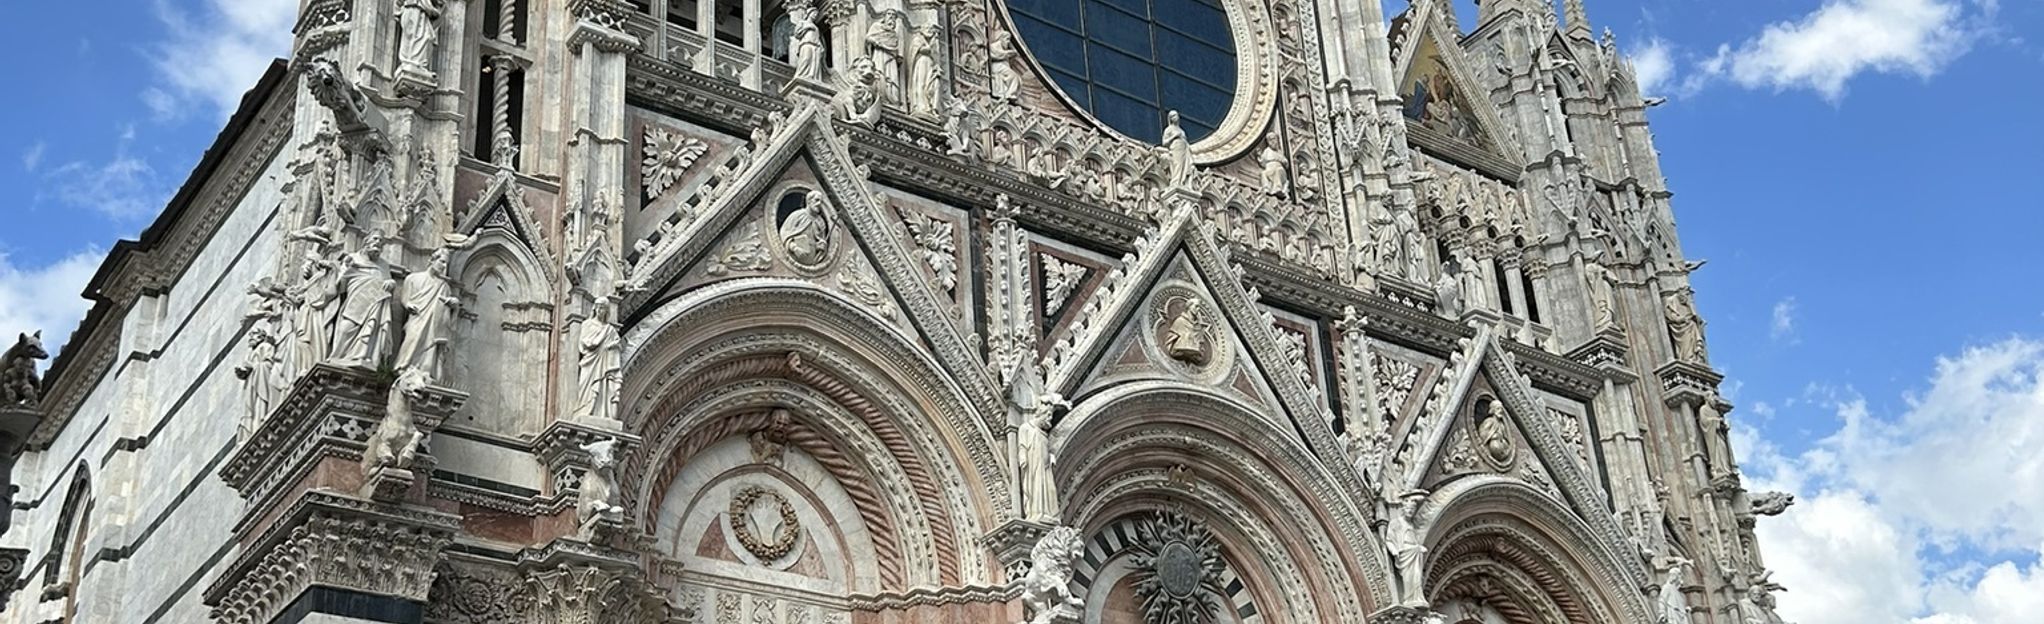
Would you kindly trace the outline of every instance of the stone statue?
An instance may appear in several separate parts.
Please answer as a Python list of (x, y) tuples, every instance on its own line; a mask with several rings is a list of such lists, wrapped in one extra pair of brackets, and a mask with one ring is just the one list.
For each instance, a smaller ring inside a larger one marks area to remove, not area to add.
[(1613, 287), (1614, 279), (1610, 271), (1599, 260), (1585, 263), (1585, 279), (1587, 291), (1593, 303), (1594, 309), (1594, 322), (1596, 327), (1607, 327), (1614, 323), (1613, 302)]
[(583, 450), (590, 455), (590, 466), (580, 480), (577, 508), (578, 520), (586, 526), (595, 521), (614, 519), (625, 510), (617, 502), (617, 489), (615, 481), (615, 453), (616, 439), (605, 439), (584, 445)]
[(330, 231), (321, 226), (313, 226), (292, 233), (290, 239), (311, 243), (301, 258), (297, 284), (287, 291), (286, 300), (293, 308), (294, 317), (290, 360), (292, 370), (305, 371), (329, 356), (332, 348), (331, 331), (340, 294), (336, 282), (337, 262), (330, 257), (335, 250)]
[(950, 97), (944, 109), (944, 129), (947, 145), (947, 155), (969, 159), (976, 159), (979, 155), (980, 149), (978, 119), (967, 100), (960, 97)]
[(1290, 193), (1287, 180), (1285, 160), (1280, 152), (1273, 146), (1267, 146), (1259, 153), (1260, 177), (1264, 192), (1274, 197), (1283, 198), (1288, 197)]
[(902, 45), (901, 36), (902, 12), (897, 9), (888, 9), (880, 12), (869, 25), (866, 34), (868, 52), (878, 76), (878, 83), (883, 99), (899, 100), (895, 90), (901, 82), (901, 60)]
[(1478, 425), (1477, 431), (1483, 453), (1494, 463), (1500, 465), (1509, 465), (1515, 460), (1517, 450), (1506, 431), (1506, 415), (1499, 401), (1493, 400), (1486, 404), (1484, 418)]
[(404, 279), (402, 303), (408, 315), (405, 325), (405, 334), (396, 355), (395, 367), (419, 369), (431, 380), (440, 379), (442, 357), (450, 337), (451, 322), (459, 303), (453, 284), (447, 274), (450, 249), (444, 247), (433, 254), (427, 269), (413, 272)]
[(933, 24), (911, 28), (910, 47), (912, 57), (907, 88), (909, 109), (914, 115), (933, 115), (937, 113), (941, 94), (941, 74), (937, 60), (937, 28)]
[(994, 37), (990, 45), (989, 58), (991, 62), (990, 87), (992, 96), (998, 100), (1012, 102), (1018, 97), (1020, 89), (1020, 76), (1014, 65), (1014, 60), (1017, 54), (1011, 33), (1002, 32)]
[(439, 34), (436, 22), (442, 11), (441, 0), (402, 0), (399, 10), (398, 17), (401, 38), (398, 49), (398, 74), (430, 78), (433, 74), (431, 68)]
[(0, 356), (0, 406), (24, 406), (33, 407), (39, 404), (41, 398), (42, 384), (35, 362), (50, 357), (44, 348), (39, 330), (31, 334), (19, 333), (17, 343)]
[(1674, 291), (1663, 295), (1664, 310), (1676, 358), (1698, 363), (1705, 363), (1703, 330), (1704, 323), (1697, 313), (1686, 292), (1682, 291)]
[(1435, 280), (1434, 287), (1438, 313), (1452, 319), (1459, 319), (1463, 314), (1465, 305), (1461, 274), (1465, 270), (1457, 263), (1446, 264)]
[(1659, 624), (1691, 624), (1690, 608), (1682, 590), (1688, 567), (1693, 564), (1689, 560), (1677, 557), (1669, 557), (1663, 579), (1658, 591)]
[(390, 319), (390, 301), (395, 284), (382, 257), (383, 237), (371, 236), (361, 250), (346, 257), (340, 280), (342, 301), (335, 327), (333, 348), (329, 361), (340, 366), (373, 368), (380, 364)]
[(1029, 570), (1020, 582), (1022, 602), (1034, 615), (1018, 624), (1065, 624), (1078, 622), (1084, 607), (1084, 601), (1073, 595), (1070, 588), (1073, 576), (1072, 566), (1084, 551), (1084, 541), (1075, 528), (1059, 526), (1046, 533), (1031, 550)]
[(815, 10), (810, 2), (805, 0), (798, 0), (789, 4), (788, 8), (793, 46), (791, 61), (797, 78), (812, 80), (820, 80), (822, 76), (824, 44), (818, 27), (815, 20)]
[(1392, 222), (1399, 240), (1399, 252), (1404, 261), (1404, 266), (1400, 274), (1415, 280), (1423, 279), (1424, 271), (1422, 264), (1426, 247), (1422, 240), (1422, 234), (1413, 209), (1409, 206), (1396, 206), (1391, 209)]
[(1373, 269), (1387, 274), (1405, 277), (1405, 250), (1395, 222), (1388, 218), (1373, 218), (1370, 222), (1370, 239), (1367, 252), (1367, 266)]
[(1181, 126), (1179, 113), (1175, 110), (1167, 112), (1165, 125), (1160, 142), (1160, 154), (1167, 169), (1166, 186), (1172, 188), (1184, 188), (1190, 182), (1193, 166), (1190, 145), (1185, 132)]
[(417, 453), (423, 446), (425, 434), (417, 428), (412, 406), (428, 385), (425, 373), (419, 369), (408, 368), (400, 372), (387, 396), (386, 413), (369, 439), (362, 460), (363, 473), (367, 476), (384, 468), (409, 469), (414, 465)]
[(1795, 501), (1795, 495), (1783, 492), (1765, 492), (1752, 497), (1749, 504), (1750, 511), (1753, 515), (1764, 516), (1777, 516), (1785, 512)]
[(612, 301), (599, 301), (592, 316), (580, 322), (578, 331), (580, 388), (575, 415), (578, 419), (601, 421), (615, 420), (615, 396), (621, 380), (621, 337), (613, 318)]
[(1403, 495), (1385, 530), (1384, 542), (1393, 560), (1396, 592), (1395, 599), (1398, 606), (1424, 610), (1429, 604), (1424, 588), (1424, 567), (1427, 549), (1424, 543), (1424, 536), (1416, 525), (1422, 502), (1427, 495), (1425, 491), (1416, 490)]
[(260, 423), (271, 411), (277, 400), (287, 389), (289, 377), (284, 367), (281, 343), (288, 330), (284, 324), (283, 305), (287, 296), (282, 287), (265, 276), (249, 287), (251, 302), (250, 311), (244, 315), (244, 322), (248, 324), (247, 341), (249, 349), (242, 364), (234, 369), (234, 375), (245, 383), (246, 401), (249, 412), (243, 426), (248, 430), (255, 428), (248, 423)]
[(833, 233), (833, 225), (828, 195), (822, 190), (811, 190), (806, 193), (802, 207), (788, 214), (778, 229), (786, 252), (791, 260), (800, 265), (811, 266), (821, 265), (828, 259)]
[(1052, 471), (1054, 459), (1051, 454), (1049, 432), (1053, 426), (1052, 420), (1059, 410), (1071, 407), (1061, 395), (1044, 390), (1040, 369), (1026, 357), (1017, 372), (1010, 399), (1021, 412), (1022, 420), (1016, 434), (1020, 483), (1024, 518), (1055, 521), (1060, 513), (1055, 477)]
[(835, 97), (834, 105), (839, 116), (850, 123), (869, 124), (879, 116), (881, 108), (880, 78), (872, 60), (866, 57), (852, 59), (850, 67), (841, 74), (839, 90)]

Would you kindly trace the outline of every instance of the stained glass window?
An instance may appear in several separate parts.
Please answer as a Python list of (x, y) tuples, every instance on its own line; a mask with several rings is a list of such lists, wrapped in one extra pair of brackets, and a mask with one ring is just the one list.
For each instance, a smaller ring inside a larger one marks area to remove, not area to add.
[(1100, 121), (1126, 135), (1153, 143), (1160, 140), (1166, 111), (1177, 110), (1189, 139), (1195, 142), (1212, 133), (1229, 111), (1236, 78), (1235, 50), (1226, 13), (1218, 0), (1010, 0), (1009, 6), (1024, 44), (1061, 90)]

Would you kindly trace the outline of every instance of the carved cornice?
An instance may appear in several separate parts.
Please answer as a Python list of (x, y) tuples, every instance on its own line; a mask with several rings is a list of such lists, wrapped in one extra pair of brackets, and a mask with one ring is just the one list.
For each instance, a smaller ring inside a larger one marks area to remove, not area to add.
[(1598, 369), (1517, 341), (1500, 341), (1500, 346), (1515, 356), (1520, 371), (1530, 377), (1535, 384), (1574, 398), (1584, 400), (1592, 399), (1602, 390), (1603, 372)]
[(432, 586), (441, 552), (460, 528), (460, 517), (427, 509), (384, 505), (316, 489), (306, 494), (259, 538), (247, 546), (205, 593), (204, 603), (213, 607), (211, 620), (225, 624), (261, 624), (269, 622), (309, 587), (322, 586), (424, 603)]
[(1668, 406), (1700, 406), (1717, 402), (1717, 386), (1723, 379), (1722, 375), (1706, 366), (1686, 361), (1679, 360), (1671, 362), (1657, 370), (1656, 374), (1663, 384), (1663, 395)]
[(1584, 365), (1597, 369), (1606, 377), (1618, 383), (1631, 383), (1639, 378), (1631, 369), (1628, 356), (1630, 348), (1624, 330), (1614, 325), (1601, 330), (1587, 342), (1569, 353), (1567, 357)]

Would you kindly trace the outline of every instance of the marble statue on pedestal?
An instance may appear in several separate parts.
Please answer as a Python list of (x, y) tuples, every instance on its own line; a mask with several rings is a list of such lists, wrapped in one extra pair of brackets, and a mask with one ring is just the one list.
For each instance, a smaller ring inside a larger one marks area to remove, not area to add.
[(402, 304), (408, 315), (403, 338), (397, 352), (394, 365), (400, 368), (413, 368), (424, 372), (429, 380), (440, 379), (442, 361), (451, 333), (451, 323), (460, 302), (453, 283), (447, 274), (450, 250), (443, 247), (432, 255), (428, 268), (410, 273), (403, 282)]

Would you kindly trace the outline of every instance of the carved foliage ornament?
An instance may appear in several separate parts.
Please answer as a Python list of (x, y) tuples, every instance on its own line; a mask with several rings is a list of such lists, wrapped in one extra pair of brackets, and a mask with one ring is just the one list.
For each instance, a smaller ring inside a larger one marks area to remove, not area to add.
[(1146, 622), (1154, 624), (1208, 624), (1217, 620), (1218, 606), (1210, 597), (1218, 589), (1223, 566), (1218, 545), (1211, 533), (1190, 517), (1177, 512), (1161, 512), (1141, 525), (1140, 535), (1133, 546), (1134, 588), (1141, 600)]
[(788, 556), (797, 545), (800, 523), (791, 504), (779, 494), (763, 487), (751, 486), (741, 490), (732, 498), (728, 510), (730, 523), (735, 537), (746, 550), (763, 562), (773, 562)]
[(642, 184), (645, 199), (650, 202), (674, 186), (697, 160), (708, 152), (708, 145), (702, 141), (691, 137), (684, 137), (667, 129), (648, 126), (645, 131), (643, 139)]
[(1042, 312), (1045, 318), (1050, 318), (1061, 312), (1079, 284), (1089, 272), (1085, 266), (1066, 262), (1054, 256), (1046, 254), (1039, 254), (1043, 276), (1044, 290)]

